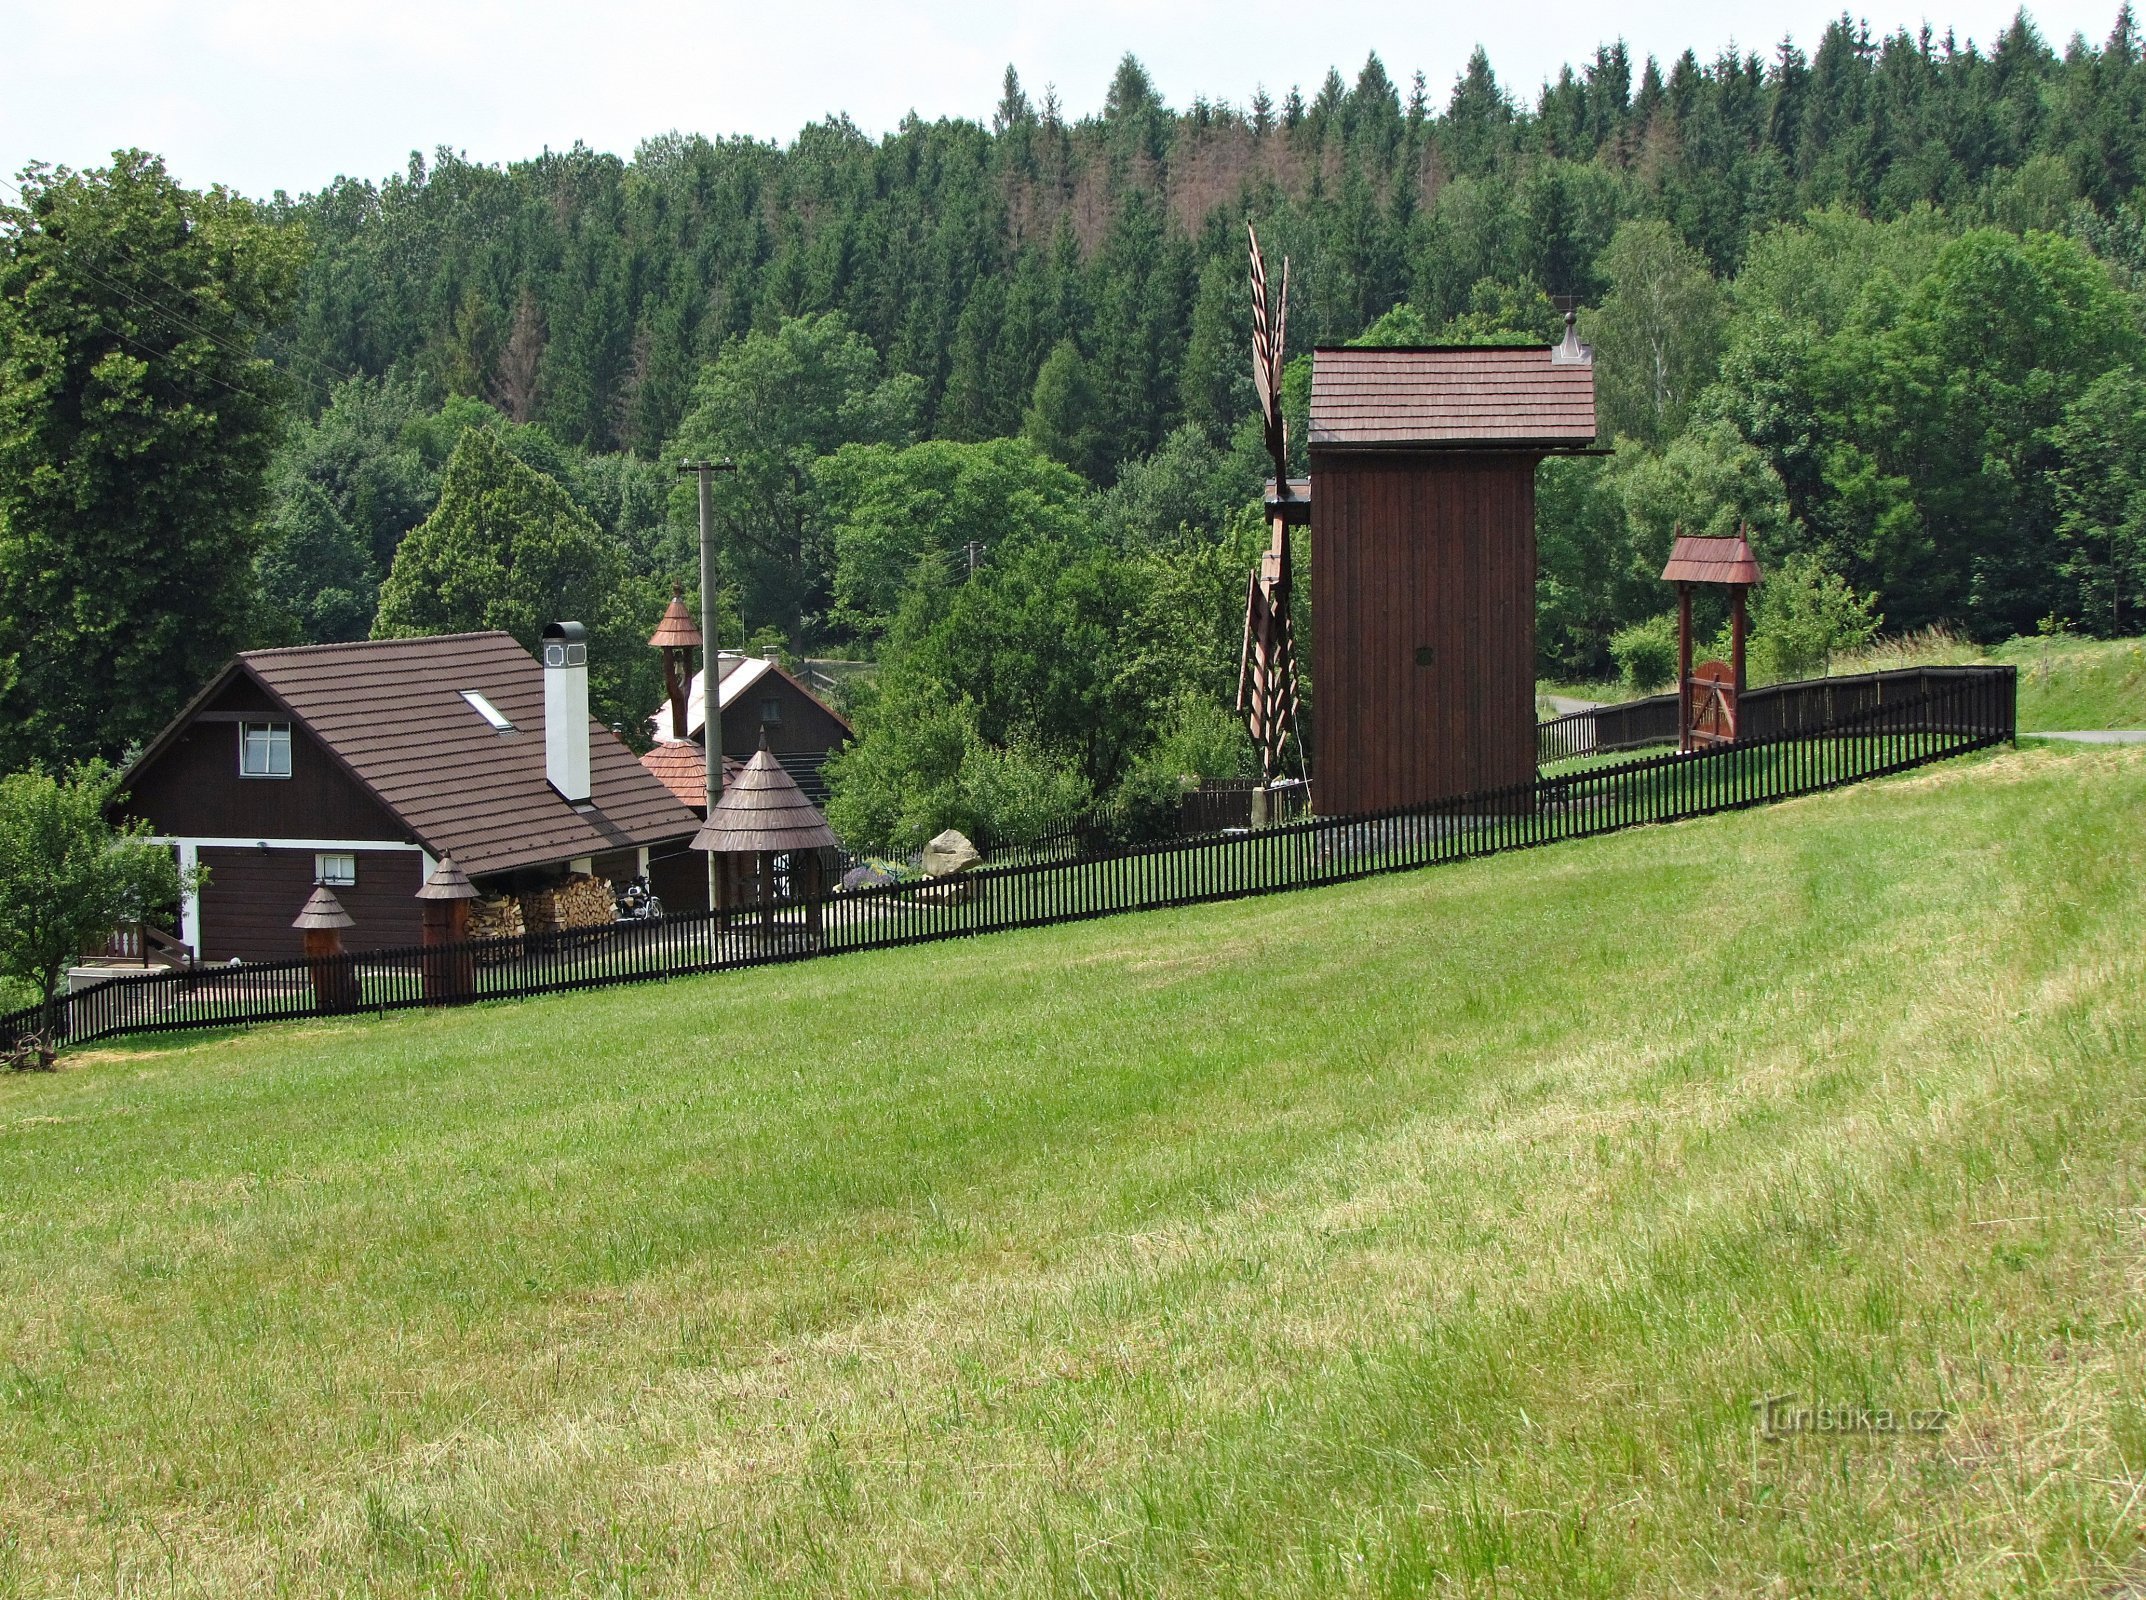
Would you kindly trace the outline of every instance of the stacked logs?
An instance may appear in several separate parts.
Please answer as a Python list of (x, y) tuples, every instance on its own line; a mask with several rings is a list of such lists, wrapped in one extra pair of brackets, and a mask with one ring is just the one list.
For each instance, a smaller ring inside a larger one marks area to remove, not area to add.
[(540, 935), (564, 930), (608, 926), (617, 920), (616, 900), (607, 880), (579, 873), (560, 885), (521, 896), (520, 904), (523, 922), (528, 934)]
[(484, 897), (472, 902), (468, 921), (467, 936), (474, 940), (519, 937), (526, 931), (521, 902), (513, 896)]

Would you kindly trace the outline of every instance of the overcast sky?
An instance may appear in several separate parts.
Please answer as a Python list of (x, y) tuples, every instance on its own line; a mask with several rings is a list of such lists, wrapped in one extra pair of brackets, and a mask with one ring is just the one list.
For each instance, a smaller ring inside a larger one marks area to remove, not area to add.
[[(1069, 116), (1098, 109), (1118, 57), (1136, 52), (1174, 107), (1201, 95), (1240, 103), (1262, 82), (1278, 97), (1294, 82), (1311, 92), (1330, 64), (1351, 78), (1373, 48), (1401, 86), (1421, 67), (1439, 104), (1479, 41), (1505, 83), (1529, 99), (1547, 75), (1621, 35), (1639, 58), (1694, 47), (1706, 58), (1733, 44), (1766, 52), (1786, 33), (1808, 48), (1839, 5), (1825, 0), (1559, 0), (1528, 6), (1354, 0), (1000, 3), (685, 4), (678, 0), (373, 0), (364, 6), (325, 0), (0, 0), (0, 48), (10, 65), (0, 107), (0, 170), (11, 175), (32, 159), (91, 166), (127, 144), (160, 151), (187, 183), (220, 181), (256, 195), (313, 190), (340, 173), (378, 177), (443, 144), (489, 162), (582, 143), (628, 155), (641, 138), (672, 129), (788, 140), (804, 122), (840, 110), (877, 135), (906, 115), (988, 117), (1009, 60), (1037, 99), (1054, 82)], [(1891, 0), (1861, 12), (1879, 32), (1924, 25), (1987, 42), (2010, 20), (2012, 0), (1956, 0), (1943, 12)], [(2058, 48), (2075, 31), (2101, 41), (2115, 16), (2116, 0), (2043, 0), (2029, 15)]]

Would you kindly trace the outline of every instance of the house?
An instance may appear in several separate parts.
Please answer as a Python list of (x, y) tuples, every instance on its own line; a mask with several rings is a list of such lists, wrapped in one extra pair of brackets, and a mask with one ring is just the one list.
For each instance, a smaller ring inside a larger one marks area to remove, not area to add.
[[(825, 760), (854, 735), (851, 725), (776, 661), (722, 650), (717, 658), (723, 755), (743, 766), (760, 748), (764, 729), (767, 747), (815, 806), (825, 806), (828, 790), (821, 770)], [(667, 702), (648, 719), (657, 745), (686, 741), (702, 744), (705, 724), (703, 683), (696, 671), (687, 687), (683, 736), (674, 731), (673, 707)]]
[(289, 926), (315, 884), (327, 884), (356, 922), (344, 939), (351, 950), (415, 944), (422, 930), (416, 893), (438, 858), (450, 854), (485, 895), (520, 894), (558, 884), (577, 872), (620, 881), (645, 874), (651, 852), (688, 846), (701, 821), (587, 713), (587, 646), (579, 623), (548, 627), (542, 665), (507, 633), (493, 632), (243, 652), (193, 698), (128, 769), (125, 810), (175, 847), (182, 863), (210, 868), (205, 890), (181, 910), (181, 937), (205, 960), (277, 960), (299, 955), (299, 935)]
[[(826, 758), (852, 736), (851, 726), (776, 661), (730, 652), (718, 652), (715, 660), (724, 787), (739, 777), (758, 752), (767, 751), (814, 807), (825, 805), (827, 789), (821, 769)], [(703, 645), (702, 634), (676, 592), (649, 642), (663, 657), (667, 700), (649, 719), (655, 743), (640, 757), (642, 767), (699, 817), (707, 814), (705, 684), (693, 658)], [(649, 880), (667, 912), (707, 910), (723, 868), (689, 845), (661, 848), (651, 856)]]

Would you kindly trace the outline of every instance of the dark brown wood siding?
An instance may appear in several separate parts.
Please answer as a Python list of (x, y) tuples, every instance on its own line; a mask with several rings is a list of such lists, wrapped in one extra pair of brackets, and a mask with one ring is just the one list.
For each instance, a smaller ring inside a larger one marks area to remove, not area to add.
[[(204, 848), (199, 858), (210, 874), (201, 899), (202, 960), (220, 962), (236, 957), (248, 961), (292, 960), (302, 954), (301, 934), (289, 926), (313, 889), (315, 858), (310, 850)], [(357, 925), (343, 933), (345, 949), (358, 950), (415, 944), (422, 938), (420, 905), (414, 897), (422, 882), (422, 856), (414, 850), (359, 853), (356, 885), (333, 890)]]
[(302, 724), (292, 723), (292, 775), (283, 779), (241, 777), (239, 770), (239, 727), (242, 720), (291, 721), (243, 674), (195, 715), (174, 741), (134, 780), (127, 813), (148, 820), (158, 832), (174, 836), (408, 841), (408, 830), (346, 773)]
[(844, 725), (814, 698), (777, 673), (769, 672), (722, 713), (724, 754), (742, 761), (750, 759), (760, 745), (764, 701), (777, 701), (781, 710), (780, 722), (768, 727), (768, 747), (814, 802), (824, 804), (826, 789), (820, 770), (828, 753), (839, 750), (849, 734)]
[(708, 910), (708, 855), (681, 843), (651, 846), (650, 882), (667, 915)]
[(1535, 769), (1535, 456), (1423, 452), (1364, 454), (1313, 450), (1313, 668), (1316, 702), (1315, 795), (1322, 814), (1341, 815), (1388, 809), (1532, 782)]

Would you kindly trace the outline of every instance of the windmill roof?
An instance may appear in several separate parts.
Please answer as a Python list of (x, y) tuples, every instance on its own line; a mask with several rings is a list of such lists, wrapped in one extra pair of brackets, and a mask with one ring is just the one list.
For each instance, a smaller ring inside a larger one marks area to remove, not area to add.
[(1547, 452), (1587, 448), (1597, 437), (1594, 378), (1591, 363), (1554, 360), (1551, 346), (1320, 348), (1315, 352), (1309, 426), (1311, 448), (1433, 449), (1539, 447)]

